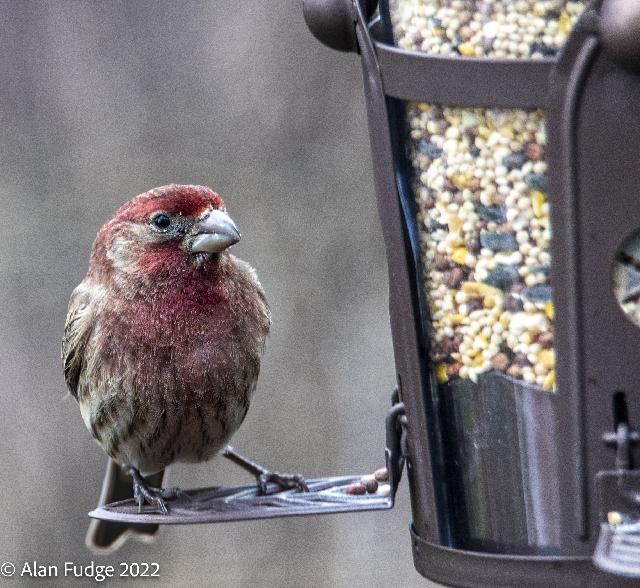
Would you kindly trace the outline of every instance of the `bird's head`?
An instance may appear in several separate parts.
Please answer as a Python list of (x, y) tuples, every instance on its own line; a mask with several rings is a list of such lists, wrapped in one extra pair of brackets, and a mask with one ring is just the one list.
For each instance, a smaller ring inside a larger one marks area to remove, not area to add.
[(229, 247), (240, 241), (240, 233), (234, 222), (226, 212), (224, 202), (220, 196), (207, 187), (202, 186), (173, 184), (153, 189), (135, 197), (123, 205), (101, 229), (94, 244), (91, 262), (92, 269), (102, 274), (137, 276), (145, 280), (163, 274), (173, 274), (202, 266), (219, 259)]

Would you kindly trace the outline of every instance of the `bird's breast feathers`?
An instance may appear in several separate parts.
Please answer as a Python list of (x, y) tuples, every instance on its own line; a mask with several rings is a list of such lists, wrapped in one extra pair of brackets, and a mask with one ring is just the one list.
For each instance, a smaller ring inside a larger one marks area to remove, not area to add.
[[(71, 299), (63, 346), (67, 382), (75, 397), (92, 392), (91, 388), (144, 386), (147, 390), (172, 386), (181, 388), (186, 393), (202, 394), (205, 386), (210, 390), (213, 383), (245, 378), (246, 364), (258, 365), (270, 324), (269, 312), (262, 290), (253, 270), (241, 260), (234, 260), (237, 266), (236, 276), (225, 276), (224, 281), (183, 281), (163, 290), (147, 291), (131, 298), (124, 298), (119, 293), (85, 280), (74, 292)], [(170, 372), (162, 378), (156, 377), (168, 367)]]

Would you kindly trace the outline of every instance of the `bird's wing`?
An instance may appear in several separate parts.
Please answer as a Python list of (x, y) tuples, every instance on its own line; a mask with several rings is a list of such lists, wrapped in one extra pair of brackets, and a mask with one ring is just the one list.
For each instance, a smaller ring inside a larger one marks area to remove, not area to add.
[(85, 347), (93, 328), (97, 304), (100, 297), (99, 288), (84, 281), (74, 290), (70, 298), (62, 343), (62, 358), (64, 369), (65, 382), (71, 393), (77, 401), (78, 391), (78, 385), (85, 355)]

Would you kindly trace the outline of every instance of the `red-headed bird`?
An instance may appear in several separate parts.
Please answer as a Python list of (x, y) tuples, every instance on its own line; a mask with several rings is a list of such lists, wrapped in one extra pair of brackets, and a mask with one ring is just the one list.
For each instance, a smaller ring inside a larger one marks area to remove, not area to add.
[[(123, 205), (100, 230), (94, 243), (87, 276), (71, 295), (62, 348), (65, 379), (70, 392), (77, 401), (86, 426), (111, 459), (101, 499), (102, 503), (131, 496), (141, 505), (145, 501), (166, 513), (166, 502), (181, 491), (161, 488), (163, 469), (175, 461), (198, 462), (210, 459), (222, 448), (244, 420), (257, 381), (261, 357), (270, 325), (270, 311), (254, 268), (229, 253), (228, 248), (239, 241), (240, 235), (220, 196), (204, 186), (168, 185), (142, 193)], [(227, 448), (224, 454), (257, 475), (262, 492), (270, 480), (285, 486), (307, 489), (301, 476), (268, 472)], [(93, 547), (104, 548), (112, 544), (128, 530), (121, 525), (94, 521), (89, 538)], [(156, 527), (142, 526), (137, 532), (154, 532)]]

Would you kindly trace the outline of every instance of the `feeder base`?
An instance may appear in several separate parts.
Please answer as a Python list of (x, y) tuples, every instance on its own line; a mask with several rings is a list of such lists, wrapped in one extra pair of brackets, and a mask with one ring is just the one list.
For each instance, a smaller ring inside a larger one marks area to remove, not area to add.
[(533, 556), (505, 555), (475, 552), (448, 548), (425, 541), (417, 535), (412, 525), (411, 529), (414, 563), (417, 571), (425, 577), (448, 586), (468, 588), (493, 588), (518, 586), (518, 588), (560, 586), (567, 588), (579, 587), (600, 588), (625, 587), (638, 586), (638, 578), (625, 578), (608, 574), (597, 569), (593, 564), (590, 556)]

